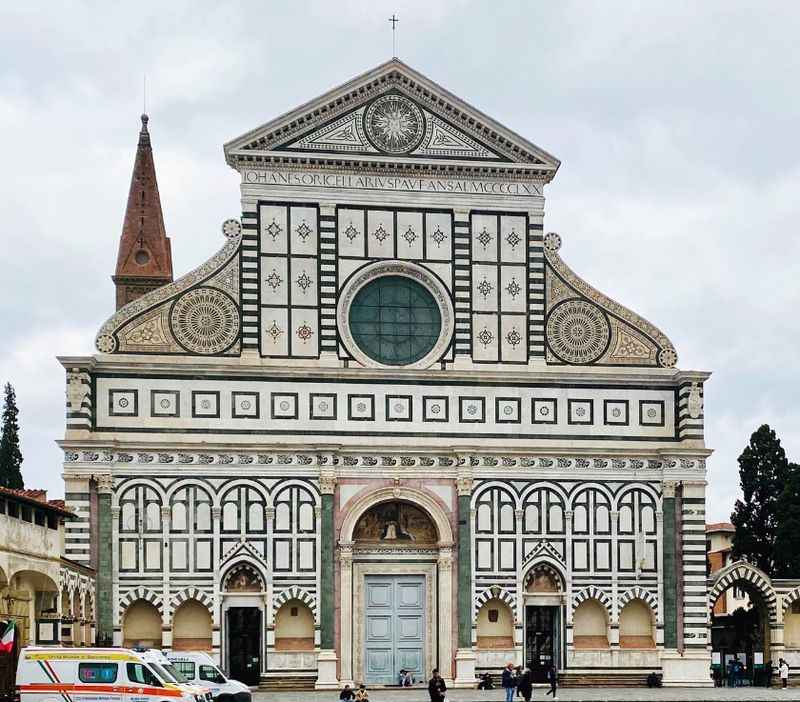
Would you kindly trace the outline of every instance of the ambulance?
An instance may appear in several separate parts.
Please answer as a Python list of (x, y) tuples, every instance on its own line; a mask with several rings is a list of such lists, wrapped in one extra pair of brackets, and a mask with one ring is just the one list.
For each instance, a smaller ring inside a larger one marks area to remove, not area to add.
[(209, 654), (201, 651), (170, 651), (166, 656), (180, 675), (189, 682), (210, 687), (215, 702), (251, 702), (251, 693), (250, 688), (241, 682), (226, 677), (215, 663)]
[(205, 694), (170, 681), (163, 671), (159, 674), (157, 665), (150, 663), (140, 654), (132, 650), (113, 648), (25, 647), (20, 653), (17, 671), (17, 685), (21, 702), (207, 702)]
[(206, 702), (212, 702), (213, 698), (211, 688), (206, 684), (186, 679), (175, 667), (172, 663), (162, 651), (158, 649), (148, 648), (134, 648), (133, 651), (141, 656), (155, 671), (163, 680), (177, 684), (188, 691), (193, 694), (199, 694), (206, 698)]

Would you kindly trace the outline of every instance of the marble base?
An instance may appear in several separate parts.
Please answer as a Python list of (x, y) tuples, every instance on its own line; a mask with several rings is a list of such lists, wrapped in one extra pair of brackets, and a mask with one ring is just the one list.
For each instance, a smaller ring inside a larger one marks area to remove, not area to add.
[(709, 651), (685, 652), (681, 654), (674, 650), (664, 651), (661, 658), (662, 672), (662, 683), (664, 687), (712, 687), (714, 683), (711, 677), (711, 657)]
[(456, 660), (456, 675), (453, 686), (456, 688), (475, 688), (478, 682), (476, 677), (475, 666), (477, 657), (475, 652), (472, 648), (467, 649), (465, 648), (456, 650), (455, 662)]
[(315, 689), (322, 690), (334, 690), (339, 689), (339, 683), (337, 675), (337, 663), (338, 661), (335, 650), (321, 650), (317, 657), (317, 680), (315, 684)]

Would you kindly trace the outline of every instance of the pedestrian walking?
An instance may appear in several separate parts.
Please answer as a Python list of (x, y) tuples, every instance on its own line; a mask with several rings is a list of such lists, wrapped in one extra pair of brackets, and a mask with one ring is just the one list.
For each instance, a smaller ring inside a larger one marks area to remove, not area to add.
[(521, 674), (517, 682), (517, 688), (518, 692), (523, 698), (525, 702), (530, 702), (532, 697), (533, 687), (532, 674), (530, 669), (526, 667)]
[(505, 691), (505, 702), (514, 702), (514, 693), (516, 686), (516, 679), (514, 673), (514, 666), (512, 662), (508, 662), (506, 667), (503, 671), (501, 681), (502, 686)]
[(547, 674), (547, 678), (550, 685), (550, 688), (546, 694), (547, 695), (553, 695), (553, 700), (557, 700), (557, 672), (554, 665), (551, 663), (548, 668)]
[(789, 674), (789, 668), (788, 663), (782, 657), (779, 661), (779, 674), (781, 682), (781, 688), (785, 690), (788, 686)]
[(433, 669), (431, 678), (428, 684), (428, 689), (431, 702), (443, 702), (446, 698), (445, 693), (447, 688), (443, 679), (440, 675), (438, 669)]

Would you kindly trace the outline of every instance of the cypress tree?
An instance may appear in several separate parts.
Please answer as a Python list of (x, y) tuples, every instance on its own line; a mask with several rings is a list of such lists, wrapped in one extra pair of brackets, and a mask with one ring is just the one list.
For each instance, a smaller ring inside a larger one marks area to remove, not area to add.
[(788, 474), (783, 490), (780, 495), (777, 506), (779, 518), (778, 525), (776, 530), (774, 568), (773, 577), (786, 578), (796, 578), (800, 572), (800, 466), (790, 462)]
[(765, 424), (752, 434), (749, 443), (738, 459), (739, 464), (740, 482), (743, 498), (736, 501), (731, 521), (736, 529), (732, 547), (733, 560), (743, 559), (753, 564), (772, 577), (776, 560), (775, 541), (780, 520), (779, 503), (789, 472), (789, 463), (774, 430)]
[(19, 446), (19, 435), (18, 412), (14, 388), (10, 383), (6, 383), (4, 390), (5, 394), (2, 421), (2, 435), (0, 439), (0, 486), (17, 489), (22, 489), (24, 484), (21, 472), (22, 456)]

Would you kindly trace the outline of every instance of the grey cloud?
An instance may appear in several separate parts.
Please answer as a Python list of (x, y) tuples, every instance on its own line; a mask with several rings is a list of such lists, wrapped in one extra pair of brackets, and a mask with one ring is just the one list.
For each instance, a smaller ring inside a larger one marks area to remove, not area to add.
[(54, 355), (89, 352), (95, 330), (113, 309), (112, 273), (130, 176), (141, 105), (142, 73), (147, 72), (151, 127), (163, 204), (177, 272), (187, 271), (207, 258), (220, 244), (219, 223), (239, 210), (237, 178), (223, 162), (221, 144), (390, 57), (389, 15), (398, 12), (400, 58), (560, 158), (564, 165), (547, 192), (546, 228), (563, 234), (565, 260), (595, 285), (652, 320), (675, 341), (682, 367), (715, 371), (707, 387), (708, 444), (717, 450), (709, 463), (709, 519), (726, 519), (737, 491), (736, 458), (754, 428), (767, 421), (778, 430), (790, 455), (800, 461), (798, 350), (798, 222), (800, 93), (794, 89), (800, 65), (796, 44), (800, 15), (796, 2), (690, 2), (399, 2), (215, 3), (186, 1), (165, 3), (7, 3), (0, 7), (0, 149), (4, 164), (0, 202), (5, 261), (0, 297), (5, 343), (0, 351), (0, 374), (16, 383), (21, 407), (25, 480), (60, 494), (60, 453), (53, 442), (63, 433), (63, 375)]

